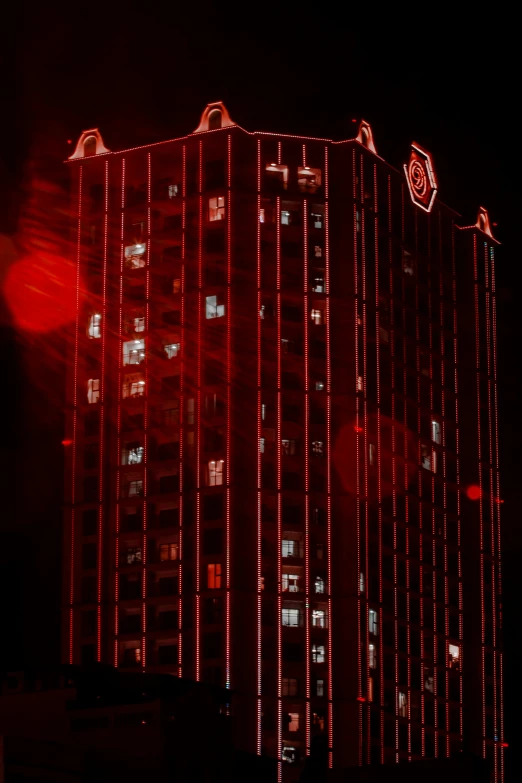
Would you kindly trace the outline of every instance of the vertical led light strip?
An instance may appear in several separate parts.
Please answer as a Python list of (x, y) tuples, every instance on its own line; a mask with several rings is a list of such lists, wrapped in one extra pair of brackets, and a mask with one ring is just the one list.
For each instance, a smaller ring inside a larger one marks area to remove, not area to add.
[(202, 295), (202, 243), (203, 219), (202, 170), (203, 163), (202, 143), (200, 139), (199, 143), (198, 174), (198, 198), (199, 208), (198, 231), (198, 268), (197, 333), (197, 372), (196, 435), (196, 652), (196, 680), (200, 681), (200, 615), (201, 593), (201, 576), (200, 572), (201, 564), (201, 385), (202, 337), (201, 333), (202, 327), (201, 323), (203, 302)]
[(76, 476), (77, 442), (78, 398), (78, 363), (80, 308), (80, 278), (81, 244), (83, 166), (80, 166), (78, 178), (78, 203), (77, 226), (77, 253), (76, 276), (76, 311), (75, 334), (73, 392), (73, 404), (72, 461), (71, 472), (72, 476), (71, 487), (71, 528), (70, 551), (69, 617), (69, 665), (74, 663), (74, 613), (75, 591), (75, 566), (76, 500)]
[(333, 704), (332, 649), (332, 574), (331, 507), (331, 356), (330, 333), (330, 262), (329, 239), (329, 194), (328, 147), (325, 146), (324, 155), (325, 183), (325, 276), (326, 322), (326, 371), (327, 411), (326, 447), (327, 459), (327, 570), (328, 604), (328, 738), (328, 766), (332, 769), (333, 763)]
[[(310, 664), (311, 647), (310, 642), (310, 609), (311, 605), (310, 586), (310, 507), (309, 484), (309, 413), (310, 409), (309, 386), (309, 316), (310, 310), (308, 288), (308, 204), (306, 197), (303, 201), (303, 269), (304, 347), (304, 381), (305, 395), (304, 434), (304, 475), (305, 497), (305, 639), (305, 736), (306, 756), (310, 755), (311, 731), (311, 687)], [(306, 167), (306, 146), (303, 144), (303, 167)]]
[(260, 447), (262, 434), (262, 362), (261, 357), (262, 335), (261, 308), (262, 304), (261, 293), (261, 140), (257, 139), (257, 225), (256, 229), (257, 241), (257, 309), (256, 315), (257, 327), (257, 450), (256, 458), (257, 462), (257, 612), (257, 750), (257, 754), (261, 756), (262, 748), (262, 589), (262, 519), (261, 515), (262, 505), (262, 468)]
[(185, 342), (186, 338), (185, 323), (185, 264), (186, 242), (186, 145), (182, 146), (182, 238), (181, 261), (181, 317), (180, 386), (179, 421), (180, 432), (179, 437), (179, 541), (178, 554), (179, 558), (178, 583), (179, 594), (178, 609), (178, 676), (183, 677), (183, 533), (184, 496), (183, 491), (184, 472), (183, 467), (185, 429), (184, 424), (185, 398)]
[[(403, 486), (405, 501), (405, 524), (407, 528), (409, 511), (408, 493), (408, 440), (407, 435), (408, 431), (407, 404), (406, 400), (407, 392), (406, 354), (405, 327), (406, 319), (405, 296), (405, 283), (402, 268), (405, 259), (401, 256), (401, 273), (402, 277), (400, 294), (402, 307), (402, 323), (403, 327), (402, 352), (401, 360), (403, 372), (403, 387), (404, 391), (403, 412), (403, 420), (405, 424), (403, 434), (404, 441)], [(398, 686), (399, 682), (398, 628), (398, 579), (397, 556), (397, 529), (396, 520), (394, 520), (394, 597), (395, 619), (395, 673), (396, 677), (395, 700), (396, 746), (395, 751), (397, 764), (399, 760), (399, 712), (398, 708), (399, 690)], [(405, 203), (404, 184), (401, 184), (401, 247), (405, 247)]]
[(101, 360), (100, 397), (99, 401), (100, 409), (100, 439), (99, 462), (99, 491), (97, 558), (97, 661), (101, 662), (101, 650), (102, 646), (101, 629), (102, 621), (101, 614), (103, 565), (102, 560), (103, 550), (104, 478), (104, 448), (105, 426), (105, 366), (107, 331), (107, 258), (108, 236), (108, 206), (109, 184), (109, 163), (106, 159), (105, 165), (104, 200), (104, 224), (102, 286), (102, 309)]
[[(277, 700), (278, 707), (277, 736), (278, 782), (282, 781), (282, 493), (281, 473), (282, 469), (282, 446), (281, 442), (282, 424), (282, 399), (281, 384), (282, 380), (281, 363), (281, 211), (281, 198), (277, 195), (276, 202), (276, 297), (277, 323), (277, 440), (276, 444), (277, 454), (277, 571), (278, 596), (277, 607), (278, 648), (277, 679)], [(281, 165), (281, 142), (278, 142), (278, 165)]]
[(121, 408), (122, 391), (123, 319), (123, 273), (124, 267), (125, 193), (125, 158), (122, 158), (121, 181), (121, 206), (120, 229), (120, 262), (119, 285), (119, 296), (118, 300), (119, 308), (118, 337), (118, 376), (117, 399), (117, 427), (116, 450), (116, 462), (118, 466), (116, 474), (116, 505), (115, 536), (114, 605), (114, 666), (118, 668), (119, 660), (118, 639), (119, 631), (119, 538), (121, 523)]
[(149, 357), (151, 345), (150, 302), (151, 216), (151, 154), (147, 153), (147, 233), (145, 289), (146, 302), (145, 307), (145, 327), (146, 331), (145, 364), (144, 430), (144, 454), (143, 477), (143, 539), (142, 562), (142, 667), (145, 671), (147, 662), (146, 658), (147, 654), (146, 644), (147, 620), (146, 604), (147, 592), (147, 566), (148, 560), (147, 551), (148, 505), (148, 429), (150, 386)]
[(231, 363), (232, 359), (231, 346), (231, 321), (232, 317), (231, 304), (231, 169), (232, 142), (231, 134), (228, 134), (227, 141), (227, 303), (226, 307), (227, 319), (226, 378), (227, 382), (226, 445), (226, 581), (226, 687), (231, 689), (231, 586), (230, 582), (231, 562), (231, 463)]
[[(406, 610), (407, 658), (407, 683), (408, 737), (408, 760), (412, 761), (411, 716), (411, 633), (410, 610), (411, 605), (410, 582), (410, 528), (407, 524), (405, 533), (406, 543)], [(415, 277), (415, 306), (416, 314), (415, 318), (416, 330), (416, 373), (417, 395), (417, 423), (419, 436), (421, 432), (421, 400), (420, 377), (420, 339), (419, 300), (418, 273)], [(415, 264), (418, 265), (419, 255), (419, 219), (422, 219), (419, 210), (415, 210)], [(427, 215), (428, 247), (430, 235), (430, 216)], [(419, 508), (422, 508), (422, 495), (421, 488), (419, 485)]]

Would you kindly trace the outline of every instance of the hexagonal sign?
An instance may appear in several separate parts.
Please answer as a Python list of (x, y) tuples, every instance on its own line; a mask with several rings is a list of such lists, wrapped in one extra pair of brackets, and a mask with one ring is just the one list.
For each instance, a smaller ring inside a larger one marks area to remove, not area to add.
[(412, 202), (427, 212), (430, 212), (437, 192), (437, 184), (430, 154), (413, 142), (411, 149), (411, 153), (409, 163), (404, 165), (404, 169)]

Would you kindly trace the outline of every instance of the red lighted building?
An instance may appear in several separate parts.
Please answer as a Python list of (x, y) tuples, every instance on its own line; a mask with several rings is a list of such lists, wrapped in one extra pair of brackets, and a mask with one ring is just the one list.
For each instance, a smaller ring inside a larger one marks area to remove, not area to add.
[(497, 782), (503, 775), (501, 608), (494, 267), (497, 246), (484, 208), (475, 225), (461, 227), (458, 214), (439, 200), (432, 157), (415, 143), (403, 171), (395, 169), (378, 156), (369, 124), (360, 121), (356, 137), (342, 142), (243, 130), (220, 103), (207, 106), (196, 131), (182, 138), (118, 152), (107, 151), (97, 129), (83, 133), (69, 162), (77, 237), (77, 313), (68, 385), (64, 661), (74, 663), (105, 662), (126, 669), (171, 673), (232, 688), (237, 748), (278, 758), (279, 779), (296, 779), (317, 735), (325, 737), (330, 768), (452, 756), (462, 748), (489, 759)]

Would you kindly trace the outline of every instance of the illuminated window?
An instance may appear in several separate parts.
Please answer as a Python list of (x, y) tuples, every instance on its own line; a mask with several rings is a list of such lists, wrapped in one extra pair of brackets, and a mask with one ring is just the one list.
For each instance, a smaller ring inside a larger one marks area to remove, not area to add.
[(315, 277), (313, 282), (312, 289), (314, 292), (319, 293), (324, 293), (325, 291), (324, 281), (324, 277)]
[(286, 210), (282, 210), (281, 213), (281, 224), (284, 225), (290, 225), (291, 223), (291, 212)]
[(449, 668), (460, 670), (460, 646), (456, 644), (452, 643), (448, 643), (448, 662)]
[(100, 391), (100, 383), (99, 379), (89, 379), (87, 383), (87, 398), (89, 404), (97, 403), (99, 401)]
[(438, 472), (437, 471), (437, 453), (429, 445), (425, 444), (421, 444), (421, 464), (423, 468), (434, 473)]
[(323, 311), (319, 309), (312, 309), (310, 313), (310, 317), (314, 324), (317, 325), (322, 325), (323, 323)]
[(125, 550), (125, 562), (128, 564), (134, 564), (142, 562), (142, 551), (141, 547), (132, 547)]
[(319, 229), (323, 228), (323, 224), (324, 216), (320, 213), (312, 212), (311, 214), (312, 226)]
[(282, 696), (298, 696), (298, 680), (294, 678), (282, 677)]
[(325, 694), (325, 683), (324, 679), (317, 679), (316, 682), (316, 695), (319, 697), (323, 697)]
[(298, 758), (297, 748), (287, 745), (283, 745), (281, 757), (283, 762), (292, 764), (297, 762)]
[(180, 349), (180, 343), (170, 343), (165, 345), (164, 346), (164, 350), (169, 360), (178, 356)]
[(321, 645), (313, 644), (312, 647), (312, 663), (324, 663), (326, 659), (325, 654), (325, 646)]
[(260, 453), (265, 453), (265, 438), (261, 437), (260, 440), (259, 445), (259, 449)]
[(143, 495), (143, 480), (139, 479), (139, 480), (130, 480), (126, 486), (127, 491), (126, 493), (128, 497), (138, 497)]
[(292, 439), (282, 439), (281, 442), (282, 450), (283, 454), (290, 456), (291, 455), (295, 455), (297, 452), (297, 444), (296, 440)]
[(179, 184), (169, 184), (168, 187), (168, 197), (169, 199), (176, 198), (180, 193), (180, 188)]
[(281, 164), (271, 163), (266, 165), (265, 170), (265, 175), (267, 180), (267, 184), (275, 186), (277, 188), (287, 189), (288, 181), (288, 167)]
[(318, 576), (315, 580), (314, 585), (315, 593), (324, 593), (325, 591), (325, 582), (323, 578)]
[(441, 443), (442, 430), (440, 422), (436, 420), (431, 420), (432, 437), (432, 441), (435, 443), (440, 445)]
[(373, 679), (372, 677), (368, 677), (367, 702), (373, 702)]
[(213, 460), (208, 462), (208, 485), (212, 486), (223, 485), (223, 472), (224, 460)]
[(261, 417), (263, 421), (267, 418), (266, 417), (267, 408), (266, 404), (262, 404), (261, 407)]
[(324, 456), (324, 442), (322, 441), (312, 441), (312, 454), (315, 456)]
[(299, 575), (294, 574), (282, 573), (282, 588), (283, 592), (299, 592)]
[(281, 342), (282, 352), (285, 354), (292, 354), (296, 352), (296, 346), (294, 341), (282, 337)]
[(323, 391), (325, 389), (325, 385), (324, 381), (320, 380), (317, 380), (315, 383), (315, 390), (319, 391)]
[(306, 166), (304, 167), (299, 167), (297, 171), (298, 181), (298, 187), (301, 192), (315, 193), (321, 184), (321, 170)]
[(144, 396), (145, 392), (145, 381), (142, 373), (138, 373), (133, 375), (128, 375), (124, 377), (122, 392), (123, 398), (136, 397)]
[(178, 560), (179, 551), (178, 542), (172, 542), (170, 543), (160, 544), (159, 548), (160, 562), (170, 561), (174, 561)]
[(364, 389), (363, 377), (362, 376), (358, 376), (357, 381), (357, 390), (358, 392), (362, 392)]
[(325, 718), (323, 714), (315, 712), (313, 712), (312, 717), (312, 724), (318, 728), (320, 732), (323, 732), (325, 727)]
[(208, 589), (220, 589), (222, 585), (222, 567), (221, 563), (211, 563), (207, 565), (207, 585)]
[(323, 254), (323, 251), (321, 246), (319, 245), (314, 245), (314, 257), (317, 258), (322, 258)]
[(259, 222), (261, 223), (265, 223), (265, 209), (263, 208), (261, 208), (259, 214)]
[(87, 332), (90, 339), (97, 339), (101, 337), (101, 313), (95, 313), (90, 316), (88, 324), (88, 328)]
[(300, 609), (296, 608), (292, 608), (282, 607), (282, 625), (288, 627), (299, 627), (301, 624), (301, 613)]
[(135, 365), (140, 363), (145, 360), (145, 342), (143, 338), (139, 340), (134, 340), (123, 342), (123, 365)]
[(361, 230), (361, 215), (360, 211), (357, 210), (356, 213), (356, 230), (358, 234)]
[(376, 646), (373, 644), (368, 644), (368, 664), (370, 668), (376, 668), (377, 664), (377, 659)]
[(215, 296), (206, 296), (206, 319), (210, 319), (219, 317), (223, 317), (225, 314), (225, 304), (218, 304), (218, 297), (214, 295)]
[[(146, 243), (137, 243), (139, 244), (130, 245), (125, 247), (125, 263), (128, 268), (143, 268), (146, 264)], [(143, 226), (143, 223), (138, 225)]]
[(375, 464), (376, 453), (376, 449), (375, 445), (370, 443), (368, 449), (369, 447), (369, 465), (372, 466)]
[(404, 250), (403, 259), (403, 269), (404, 273), (413, 276), (414, 274), (414, 263), (411, 255), (408, 251)]
[(434, 681), (433, 670), (428, 667), (424, 667), (424, 689), (432, 693), (434, 692)]
[(142, 463), (144, 455), (144, 447), (138, 443), (133, 444), (127, 444), (126, 448), (122, 451), (122, 464), (125, 465), (139, 464)]
[(288, 724), (288, 731), (295, 732), (299, 730), (299, 712), (293, 712), (288, 714), (289, 721)]
[(284, 538), (281, 543), (282, 547), (282, 557), (302, 557), (302, 552), (301, 541), (294, 539), (288, 539)]
[(181, 290), (181, 279), (179, 278), (175, 278), (173, 279), (172, 290), (173, 294), (178, 294)]
[(312, 626), (315, 627), (323, 628), (327, 627), (326, 616), (326, 611), (322, 609), (314, 609), (312, 612)]
[(369, 609), (368, 614), (368, 627), (369, 633), (374, 634), (372, 635), (378, 636), (379, 632), (378, 612), (373, 609)]
[(186, 424), (194, 424), (195, 412), (195, 402), (194, 398), (188, 398), (186, 402)]
[(404, 692), (398, 692), (398, 715), (401, 717), (408, 717), (408, 705), (407, 694)]
[(223, 220), (225, 217), (225, 199), (222, 195), (217, 197), (213, 197), (209, 199), (209, 220), (214, 221)]
[(359, 592), (364, 594), (365, 590), (365, 581), (363, 572), (360, 572), (359, 579)]
[(133, 327), (135, 332), (140, 332), (145, 331), (145, 317), (143, 316), (138, 316), (133, 319)]

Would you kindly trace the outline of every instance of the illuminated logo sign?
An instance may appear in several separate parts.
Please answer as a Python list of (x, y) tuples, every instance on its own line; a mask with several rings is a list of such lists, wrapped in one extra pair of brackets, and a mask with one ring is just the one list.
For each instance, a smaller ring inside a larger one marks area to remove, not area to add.
[(412, 144), (411, 153), (409, 163), (404, 165), (404, 169), (412, 201), (419, 207), (427, 212), (430, 212), (437, 192), (437, 184), (432, 164), (431, 155), (415, 144)]

